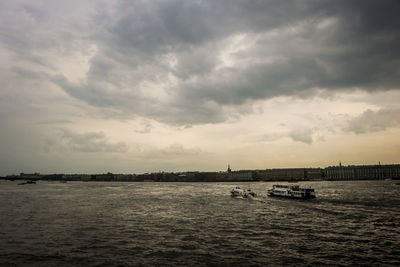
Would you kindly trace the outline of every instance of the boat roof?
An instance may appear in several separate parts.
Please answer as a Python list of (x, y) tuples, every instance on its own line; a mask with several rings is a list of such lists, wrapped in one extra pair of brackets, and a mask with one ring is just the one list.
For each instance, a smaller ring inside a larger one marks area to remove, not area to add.
[(273, 185), (273, 188), (287, 188), (297, 190), (315, 190), (310, 187), (304, 188), (306, 187), (301, 187), (298, 185), (288, 185), (277, 184)]

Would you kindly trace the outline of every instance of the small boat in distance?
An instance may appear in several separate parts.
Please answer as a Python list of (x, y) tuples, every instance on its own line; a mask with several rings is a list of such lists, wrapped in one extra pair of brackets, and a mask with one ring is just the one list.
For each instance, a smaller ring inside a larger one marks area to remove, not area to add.
[(246, 189), (241, 189), (241, 188), (237, 186), (231, 190), (231, 197), (244, 197), (242, 198), (254, 197), (257, 195), (250, 189), (244, 190)]
[(36, 184), (36, 181), (32, 180), (29, 180), (25, 182), (18, 183), (18, 185), (32, 184)]
[(301, 188), (300, 186), (296, 185), (273, 185), (273, 188), (268, 190), (267, 193), (268, 196), (272, 196), (283, 197), (301, 199), (307, 199), (316, 198), (315, 191), (313, 188)]

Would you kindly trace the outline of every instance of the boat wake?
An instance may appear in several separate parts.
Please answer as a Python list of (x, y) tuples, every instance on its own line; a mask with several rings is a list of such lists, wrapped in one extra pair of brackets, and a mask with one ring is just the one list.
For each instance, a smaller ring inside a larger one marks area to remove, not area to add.
[(265, 203), (267, 202), (265, 197), (251, 196), (245, 196), (247, 197), (241, 196), (232, 196), (233, 199), (237, 199), (253, 201), (258, 202)]

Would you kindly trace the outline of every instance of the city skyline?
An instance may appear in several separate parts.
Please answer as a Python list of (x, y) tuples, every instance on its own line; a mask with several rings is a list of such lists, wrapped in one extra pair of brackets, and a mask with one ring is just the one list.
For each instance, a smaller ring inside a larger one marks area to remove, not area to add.
[(41, 173), (37, 171), (27, 172), (22, 171), (19, 173), (9, 173), (0, 177), (3, 178), (10, 178), (20, 176), (41, 176), (64, 175), (128, 175), (136, 175), (159, 174), (167, 173), (171, 174), (204, 173), (219, 173), (250, 172), (272, 170), (283, 170), (281, 171), (290, 170), (324, 170), (333, 168), (337, 169), (344, 168), (372, 168), (391, 167), (398, 168), (400, 165), (399, 163), (393, 163), (383, 164), (379, 161), (378, 163), (374, 164), (343, 164), (340, 162), (337, 164), (332, 164), (324, 166), (310, 166), (296, 167), (292, 166), (280, 167), (276, 167), (272, 166), (267, 168), (261, 168), (255, 169), (247, 168), (237, 169), (231, 168), (230, 164), (227, 165), (227, 168), (223, 169), (211, 170), (181, 170), (169, 171), (161, 170), (146, 172), (133, 173), (124, 172), (114, 173), (106, 170), (102, 172), (93, 173), (65, 172), (67, 173), (55, 172), (47, 172)]
[(400, 30), (400, 5), (398, 1), (120, 1), (51, 1), (5, 0), (0, 5), (0, 176), (15, 173), (130, 173), (226, 170), (228, 162), (234, 170), (246, 169), (324, 167), (341, 163), (345, 165), (396, 164), (400, 162)]

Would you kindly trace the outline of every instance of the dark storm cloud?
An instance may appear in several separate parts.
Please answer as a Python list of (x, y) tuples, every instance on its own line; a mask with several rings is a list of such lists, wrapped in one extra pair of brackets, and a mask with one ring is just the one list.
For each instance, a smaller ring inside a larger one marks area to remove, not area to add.
[[(252, 101), (285, 95), (294, 96), (313, 96), (315, 87), (331, 91), (360, 89), (369, 91), (399, 89), (400, 75), (400, 1), (238, 1), (200, 1), (117, 1), (113, 6), (105, 8), (95, 7), (96, 14), (82, 24), (90, 25), (90, 33), (82, 34), (83, 27), (75, 27), (78, 22), (70, 23), (75, 26), (52, 34), (50, 40), (29, 35), (27, 39), (21, 38), (21, 27), (11, 26), (18, 31), (1, 30), (7, 33), (1, 36), (2, 42), (19, 47), (18, 51), (29, 50), (30, 45), (48, 47), (59, 42), (69, 49), (76, 49), (70, 44), (75, 37), (88, 45), (95, 44), (98, 50), (90, 62), (90, 68), (85, 81), (72, 83), (63, 73), (51, 79), (68, 94), (95, 106), (109, 107), (133, 116), (137, 115), (179, 125), (225, 121), (234, 113), (241, 113)], [(47, 13), (37, 7), (24, 7), (24, 11), (37, 23), (42, 25), (46, 19)], [(28, 21), (22, 21), (30, 29)], [(42, 30), (39, 36), (46, 37)], [(32, 56), (36, 53), (25, 54)]]

